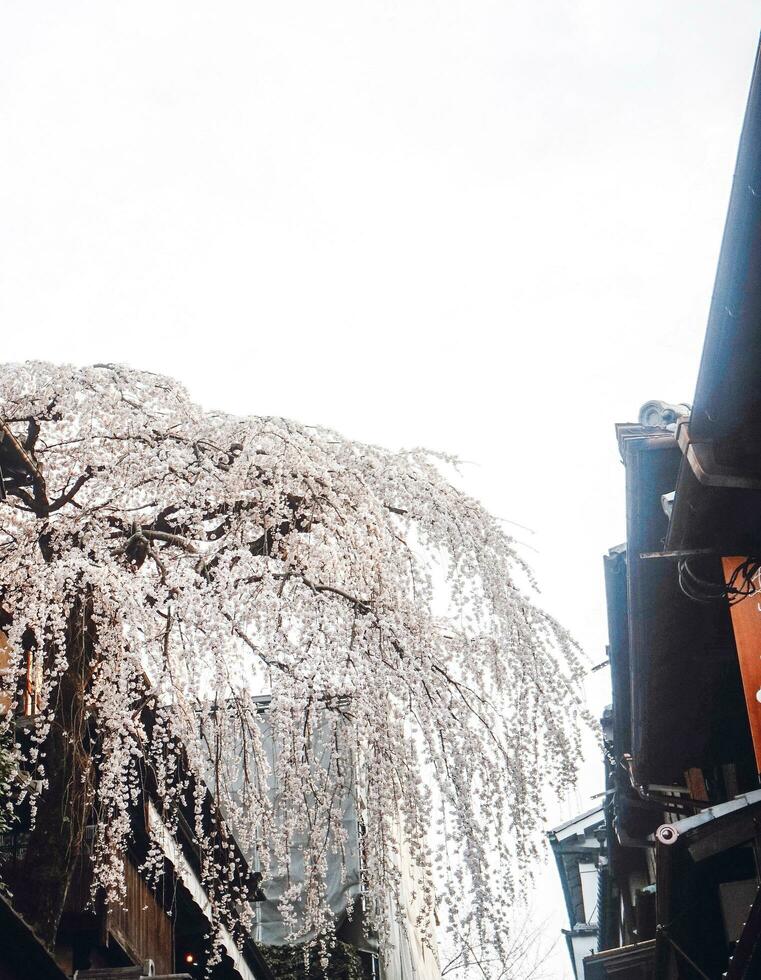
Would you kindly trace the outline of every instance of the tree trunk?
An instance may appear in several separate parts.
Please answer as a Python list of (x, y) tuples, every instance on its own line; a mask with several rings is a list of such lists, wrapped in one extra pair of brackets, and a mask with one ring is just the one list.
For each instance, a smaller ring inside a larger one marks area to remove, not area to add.
[(27, 849), (14, 883), (14, 907), (35, 930), (40, 938), (49, 948), (53, 948), (70, 884), (83, 845), (91, 798), (91, 759), (88, 749), (88, 728), (85, 704), (88, 667), (93, 647), (89, 603), (85, 600), (76, 604), (70, 615), (66, 641), (67, 665), (54, 696), (54, 715), (49, 732), (41, 747), (44, 752), (48, 786), (38, 801), (36, 820), (30, 835)]

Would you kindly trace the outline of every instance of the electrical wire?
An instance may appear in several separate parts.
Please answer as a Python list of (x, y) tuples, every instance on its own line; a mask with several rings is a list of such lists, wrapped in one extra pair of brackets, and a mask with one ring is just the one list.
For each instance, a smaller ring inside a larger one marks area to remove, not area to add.
[(739, 563), (730, 576), (728, 582), (711, 581), (700, 576), (690, 567), (688, 558), (680, 559), (678, 563), (678, 577), (680, 589), (689, 598), (700, 603), (707, 603), (723, 600), (733, 605), (755, 594), (758, 590), (757, 582), (759, 570), (761, 570), (761, 560), (749, 557)]

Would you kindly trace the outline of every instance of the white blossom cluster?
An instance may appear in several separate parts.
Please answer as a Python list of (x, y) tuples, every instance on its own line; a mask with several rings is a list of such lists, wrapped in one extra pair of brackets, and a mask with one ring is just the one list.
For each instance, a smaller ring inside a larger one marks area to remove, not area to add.
[[(294, 936), (330, 935), (333, 921), (325, 890), (326, 861), (346, 846), (341, 820), (346, 795), (352, 797), (362, 820), (362, 872), (369, 925), (385, 940), (400, 891), (400, 840), (417, 868), (419, 927), (429, 937), (438, 904), (455, 930), (500, 945), (519, 873), (535, 856), (545, 792), (564, 790), (573, 778), (578, 752), (581, 665), (573, 641), (515, 583), (524, 565), (500, 523), (443, 476), (447, 460), (421, 450), (395, 452), (346, 440), (334, 432), (278, 418), (240, 417), (203, 411), (169, 378), (109, 364), (83, 368), (32, 363), (0, 367), (0, 420), (25, 453), (35, 479), (11, 487), (0, 502), (0, 599), (17, 674), (24, 672), (23, 637), (32, 634), (45, 654), (35, 745), (43, 744), (61, 674), (68, 669), (65, 637), (71, 611), (87, 604), (95, 632), (86, 697), (97, 776), (94, 802), (99, 828), (94, 856), (96, 880), (115, 901), (122, 886), (121, 857), (130, 834), (129, 808), (139, 788), (138, 770), (150, 771), (157, 802), (171, 827), (181, 801), (195, 813), (199, 840), (205, 841), (201, 780), (209, 787), (225, 831), (203, 849), (203, 871), (223, 919), (247, 915), (245, 888), (235, 874), (231, 827), (242, 853), (258, 852), (265, 876), (299, 861), (281, 908)], [(43, 776), (54, 760), (33, 758), (22, 761)], [(2, 686), (14, 698), (20, 677), (6, 674)], [(440, 603), (438, 580), (446, 577), (449, 600)], [(261, 693), (271, 695), (263, 734)]]

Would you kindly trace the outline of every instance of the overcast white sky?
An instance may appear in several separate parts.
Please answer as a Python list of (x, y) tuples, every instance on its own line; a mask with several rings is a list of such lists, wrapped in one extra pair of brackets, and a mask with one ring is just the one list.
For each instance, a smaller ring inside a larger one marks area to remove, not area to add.
[[(0, 0), (0, 321), (4, 360), (120, 361), (177, 376), (203, 404), (242, 413), (279, 414), (330, 425), (365, 441), (448, 449), (469, 460), (468, 486), (497, 513), (536, 530), (527, 540), (549, 606), (586, 646), (594, 663), (603, 659), (606, 639), (601, 554), (623, 538), (623, 479), (613, 435), (613, 422), (632, 420), (648, 398), (691, 399), (761, 17), (761, 3), (744, 0), (347, 0), (80, 2)], [(601, 788), (601, 763), (591, 757), (578, 793), (548, 814), (548, 824), (568, 817)], [(551, 931), (563, 925), (562, 899), (551, 868), (536, 894), (552, 906)], [(606, 670), (589, 685), (595, 712), (605, 703)], [(560, 946), (552, 975), (570, 975)]]

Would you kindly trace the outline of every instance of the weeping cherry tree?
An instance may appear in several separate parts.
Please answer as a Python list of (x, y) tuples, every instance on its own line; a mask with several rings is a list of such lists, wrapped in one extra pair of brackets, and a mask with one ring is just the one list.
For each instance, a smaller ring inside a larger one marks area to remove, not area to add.
[[(280, 905), (294, 942), (307, 935), (330, 936), (335, 920), (326, 898), (326, 862), (346, 845), (340, 814), (348, 797), (361, 815), (366, 924), (385, 942), (399, 900), (401, 847), (417, 868), (419, 926), (429, 937), (435, 909), (469, 943), (505, 944), (510, 902), (536, 853), (547, 791), (562, 792), (574, 778), (581, 715), (579, 655), (566, 632), (531, 600), (528, 572), (501, 524), (446, 478), (451, 459), (420, 450), (393, 452), (282, 418), (240, 417), (199, 409), (179, 384), (167, 378), (114, 365), (79, 368), (30, 363), (0, 367), (0, 611), (11, 659), (1, 686), (16, 706), (31, 654), (37, 667), (37, 712), (32, 736), (13, 741), (16, 804), (24, 796), (33, 813), (26, 889), (16, 893), (17, 906), (52, 944), (85, 825), (95, 823), (94, 886), (112, 903), (124, 894), (122, 857), (131, 834), (130, 813), (149, 772), (157, 805), (170, 829), (182, 804), (196, 814), (198, 840), (209, 839), (202, 822), (214, 818), (223, 842), (233, 833), (242, 854), (258, 853), (265, 879), (292, 860), (295, 840), (303, 868)], [(204, 850), (201, 867), (219, 922), (248, 924), (251, 897), (241, 876), (230, 873), (233, 846)], [(262, 725), (262, 694), (268, 694), (267, 736), (278, 752), (268, 752)], [(201, 800), (204, 785), (214, 800), (213, 815)], [(0, 719), (12, 738), (13, 710)]]

